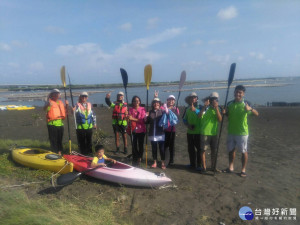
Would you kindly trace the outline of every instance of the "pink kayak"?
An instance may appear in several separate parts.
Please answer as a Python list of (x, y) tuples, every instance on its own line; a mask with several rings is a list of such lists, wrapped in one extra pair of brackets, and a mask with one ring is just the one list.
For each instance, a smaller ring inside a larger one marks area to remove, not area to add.
[[(164, 173), (157, 173), (159, 174), (154, 173), (119, 162), (110, 165), (110, 167), (101, 167), (97, 169), (87, 173), (86, 174), (92, 177), (110, 182), (128, 185), (134, 186), (149, 187), (156, 187), (164, 185), (172, 182), (172, 180), (164, 175)], [(64, 155), (64, 158), (68, 161), (73, 163), (74, 169), (80, 172), (87, 170), (92, 168), (90, 167), (93, 157), (88, 157), (76, 155)]]

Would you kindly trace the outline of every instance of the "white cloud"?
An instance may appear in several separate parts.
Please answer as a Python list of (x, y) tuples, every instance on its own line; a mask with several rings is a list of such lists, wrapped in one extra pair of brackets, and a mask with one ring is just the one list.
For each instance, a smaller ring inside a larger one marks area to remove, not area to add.
[(11, 42), (11, 45), (18, 48), (22, 48), (27, 46), (28, 44), (25, 42), (20, 41), (16, 40), (15, 40)]
[(114, 71), (115, 67), (124, 64), (129, 65), (136, 62), (143, 62), (152, 63), (164, 57), (164, 55), (158, 52), (156, 52), (150, 49), (151, 46), (159, 43), (167, 41), (174, 38), (183, 33), (186, 28), (172, 28), (164, 31), (155, 35), (145, 38), (137, 39), (130, 42), (122, 45), (114, 50), (112, 53), (107, 53), (103, 51), (99, 44), (93, 43), (85, 43), (77, 45), (68, 45), (58, 46), (55, 51), (58, 54), (64, 57), (66, 64), (76, 65), (77, 68), (74, 69), (86, 72), (110, 72)]
[(242, 56), (238, 56), (237, 59), (239, 61), (243, 61), (244, 59), (244, 57)]
[(11, 48), (8, 44), (4, 43), (0, 43), (0, 51), (10, 51), (11, 49)]
[(217, 15), (221, 20), (229, 20), (234, 18), (237, 17), (238, 13), (237, 9), (233, 6), (230, 6), (230, 7), (223, 9), (220, 10)]
[(46, 28), (45, 26), (45, 31), (52, 34), (65, 34), (65, 30), (63, 28), (55, 26), (47, 26)]
[(263, 53), (257, 52), (250, 52), (249, 54), (250, 56), (255, 58), (259, 60), (263, 60), (265, 57)]
[(200, 40), (196, 40), (192, 43), (195, 45), (199, 45), (203, 44), (203, 41), (199, 39)]
[(147, 20), (147, 27), (148, 29), (152, 29), (156, 28), (159, 21), (159, 18), (157, 17), (153, 18), (151, 18)]
[(274, 63), (273, 62), (271, 59), (267, 59), (267, 63), (270, 64)]
[(9, 62), (7, 65), (12, 68), (19, 68), (19, 64), (14, 62)]
[(217, 54), (213, 54), (209, 53), (208, 55), (208, 59), (211, 61), (219, 63), (223, 65), (227, 65), (229, 62), (230, 58), (231, 58), (229, 54), (223, 55)]
[(189, 71), (192, 72), (190, 71), (194, 71), (196, 70), (202, 65), (204, 64), (200, 61), (191, 61), (189, 62), (183, 62), (182, 64), (183, 68), (184, 68)]
[(29, 70), (31, 70), (31, 72), (35, 72), (42, 71), (44, 68), (44, 66), (42, 62), (37, 62), (39, 61), (35, 62), (34, 62), (29, 65)]
[(226, 40), (212, 40), (208, 41), (208, 44), (214, 45), (215, 44), (222, 44), (226, 43)]
[(122, 24), (120, 27), (121, 30), (127, 31), (131, 31), (132, 29), (132, 24), (128, 22), (129, 23)]

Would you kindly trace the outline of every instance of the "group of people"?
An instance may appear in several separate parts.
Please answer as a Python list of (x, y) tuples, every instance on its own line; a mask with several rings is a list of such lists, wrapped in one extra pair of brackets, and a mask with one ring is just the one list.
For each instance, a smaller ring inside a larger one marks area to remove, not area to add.
[[(253, 108), (249, 102), (244, 99), (246, 89), (241, 84), (235, 87), (234, 96), (234, 100), (230, 101), (222, 110), (218, 104), (219, 95), (217, 92), (213, 92), (208, 96), (202, 99), (203, 105), (198, 104), (198, 96), (194, 91), (186, 97), (184, 101), (188, 104), (182, 117), (183, 121), (187, 128), (187, 146), (190, 164), (189, 163), (188, 168), (199, 170), (202, 174), (207, 172), (206, 159), (206, 152), (209, 147), (211, 150), (211, 169), (217, 172), (216, 165), (216, 154), (218, 143), (218, 139), (219, 125), (225, 114), (228, 118), (228, 125), (227, 148), (229, 156), (229, 167), (222, 172), (230, 173), (234, 171), (234, 161), (237, 149), (242, 153), (242, 167), (240, 175), (246, 177), (246, 167), (248, 159), (247, 147), (248, 139), (248, 128), (247, 117), (252, 114), (258, 116), (257, 110)], [(110, 98), (110, 92), (106, 96), (105, 101), (108, 106), (113, 109), (112, 116), (112, 125), (115, 136), (116, 153), (120, 153), (120, 135), (122, 136), (124, 147), (124, 154), (128, 153), (127, 133), (129, 135), (132, 143), (132, 149), (133, 165), (139, 166), (143, 159), (145, 135), (151, 142), (153, 163), (150, 168), (158, 168), (158, 156), (157, 151), (159, 150), (161, 163), (160, 167), (165, 170), (168, 165), (174, 164), (175, 150), (176, 125), (180, 114), (179, 110), (175, 105), (176, 99), (174, 95), (170, 95), (163, 105), (158, 96), (158, 92), (155, 91), (154, 97), (151, 103), (151, 108), (148, 112), (143, 106), (139, 96), (133, 96), (130, 108), (124, 100), (124, 92), (118, 92), (116, 101), (112, 102)], [(87, 102), (88, 92), (81, 93), (78, 101), (72, 109), (75, 116), (78, 145), (81, 153), (86, 155), (92, 153), (92, 129), (96, 127), (96, 117), (92, 110), (91, 104)], [(63, 121), (67, 114), (68, 101), (63, 104), (59, 98), (60, 92), (55, 88), (50, 94), (44, 108), (47, 112), (49, 138), (52, 149), (61, 155), (62, 149)], [(168, 160), (165, 162), (167, 150), (170, 154)]]

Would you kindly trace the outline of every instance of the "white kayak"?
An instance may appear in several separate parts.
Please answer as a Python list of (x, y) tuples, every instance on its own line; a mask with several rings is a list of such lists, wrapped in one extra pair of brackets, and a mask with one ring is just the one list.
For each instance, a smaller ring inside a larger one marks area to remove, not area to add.
[[(92, 177), (103, 180), (111, 182), (116, 183), (133, 186), (150, 187), (158, 187), (173, 182), (170, 178), (166, 177), (164, 173), (154, 173), (138, 168), (119, 162), (110, 165), (110, 167), (101, 167), (85, 174)], [(64, 158), (68, 161), (73, 163), (74, 169), (80, 172), (87, 170), (92, 168), (90, 167), (93, 157), (88, 157), (77, 155), (64, 155)]]

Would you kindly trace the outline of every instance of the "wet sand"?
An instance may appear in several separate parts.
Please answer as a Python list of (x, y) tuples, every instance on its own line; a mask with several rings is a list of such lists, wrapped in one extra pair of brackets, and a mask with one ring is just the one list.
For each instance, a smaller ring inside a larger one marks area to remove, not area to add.
[[(298, 224), (300, 219), (298, 215), (297, 221), (287, 220), (278, 221), (256, 220), (243, 222), (239, 217), (239, 209), (243, 206), (249, 206), (252, 210), (268, 208), (297, 208), (299, 214), (300, 206), (300, 118), (300, 108), (292, 107), (274, 107), (270, 108), (257, 108), (261, 116), (249, 118), (250, 135), (249, 140), (249, 160), (247, 168), (247, 177), (243, 178), (238, 175), (241, 169), (241, 154), (238, 152), (235, 164), (235, 174), (218, 173), (214, 177), (212, 172), (204, 176), (198, 172), (185, 169), (189, 161), (187, 152), (186, 129), (181, 122), (178, 126), (176, 138), (176, 153), (174, 166), (166, 168), (165, 174), (172, 179), (177, 188), (155, 189), (147, 189), (121, 186), (86, 177), (58, 191), (53, 191), (48, 185), (35, 188), (27, 188), (28, 194), (33, 195), (46, 194), (55, 195), (59, 198), (67, 198), (72, 195), (82, 198), (89, 198), (101, 192), (105, 198), (116, 200), (120, 221), (125, 221), (136, 224), (218, 224), (222, 222), (226, 224)], [(27, 111), (0, 111), (0, 139), (35, 139), (47, 142), (48, 138), (45, 120), (45, 115), (41, 108)], [(109, 136), (106, 154), (121, 161), (130, 163), (123, 154), (114, 155), (114, 142), (111, 124), (111, 111), (106, 108), (96, 108), (97, 120), (98, 127), (105, 131)], [(225, 169), (228, 165), (228, 156), (225, 148), (227, 120), (225, 120), (221, 141), (218, 160), (218, 169)], [(70, 117), (71, 130), (73, 131), (71, 136), (72, 142), (77, 143), (74, 128), (74, 119)], [(148, 145), (148, 164), (151, 164), (151, 146)], [(68, 140), (67, 126), (65, 126), (64, 143)], [(40, 119), (35, 120), (32, 114), (39, 115)], [(207, 160), (208, 168), (211, 160)], [(163, 171), (158, 169), (150, 171)], [(129, 153), (131, 148), (129, 143)]]

